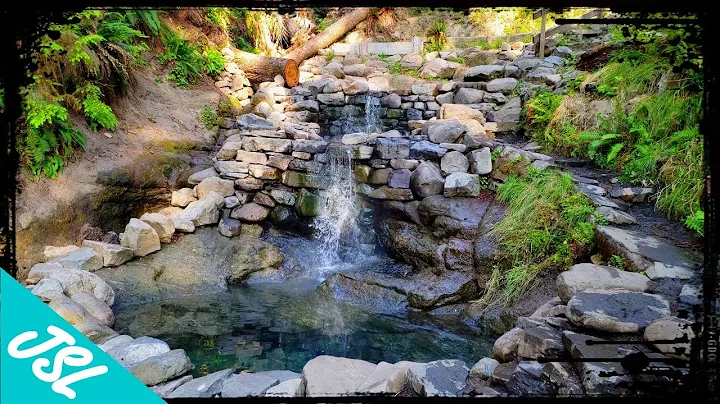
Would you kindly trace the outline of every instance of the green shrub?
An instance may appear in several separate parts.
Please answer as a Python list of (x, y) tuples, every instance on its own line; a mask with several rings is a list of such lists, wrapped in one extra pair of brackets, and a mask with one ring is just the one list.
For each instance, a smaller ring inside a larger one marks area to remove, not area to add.
[(685, 225), (690, 229), (696, 232), (699, 236), (704, 236), (704, 211), (698, 209), (694, 214), (687, 217), (685, 221)]
[(620, 270), (626, 270), (625, 265), (625, 261), (620, 256), (616, 255), (612, 255), (608, 260), (607, 265), (616, 268)]
[(474, 47), (478, 47), (484, 50), (500, 49), (504, 41), (503, 39), (497, 39), (494, 41), (490, 42), (482, 41), (482, 40), (474, 43), (473, 45)]
[(220, 118), (218, 116), (217, 112), (208, 106), (205, 106), (201, 112), (200, 117), (201, 122), (204, 124), (205, 128), (209, 130), (214, 128), (218, 126), (220, 122)]
[(334, 50), (332, 50), (332, 49), (328, 51), (325, 58), (327, 62), (331, 62), (334, 58), (335, 57)]
[(447, 33), (447, 27), (445, 23), (441, 20), (436, 20), (432, 25), (428, 31), (427, 35), (429, 43), (426, 49), (429, 52), (437, 51), (441, 51), (445, 49), (448, 40), (446, 35)]
[(234, 42), (236, 47), (242, 51), (257, 54), (259, 53), (259, 50), (252, 46), (245, 38), (241, 37), (237, 37)]
[(403, 69), (402, 65), (400, 61), (396, 61), (389, 64), (389, 70), (391, 74), (399, 74), (401, 73)]
[(203, 54), (204, 58), (204, 70), (207, 75), (211, 77), (216, 77), (222, 72), (224, 68), (225, 60), (222, 54), (216, 49), (208, 47)]

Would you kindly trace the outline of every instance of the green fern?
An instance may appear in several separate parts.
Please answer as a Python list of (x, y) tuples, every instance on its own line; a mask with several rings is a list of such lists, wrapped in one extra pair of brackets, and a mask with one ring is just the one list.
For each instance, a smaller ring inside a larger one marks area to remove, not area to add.
[(84, 95), (84, 99), (82, 103), (84, 113), (89, 120), (91, 129), (96, 132), (98, 124), (107, 129), (114, 130), (118, 123), (118, 121), (110, 106), (102, 102), (100, 98), (102, 95), (100, 88), (94, 85), (89, 84), (80, 90), (80, 93)]
[(690, 229), (696, 232), (700, 237), (704, 236), (704, 211), (698, 209), (694, 214), (687, 217), (685, 221), (685, 225)]

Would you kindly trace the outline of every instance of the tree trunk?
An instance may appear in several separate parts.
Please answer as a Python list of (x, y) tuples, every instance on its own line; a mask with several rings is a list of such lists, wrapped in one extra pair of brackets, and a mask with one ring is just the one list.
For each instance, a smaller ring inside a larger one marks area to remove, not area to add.
[(321, 49), (326, 48), (331, 45), (352, 29), (358, 24), (367, 18), (370, 14), (370, 8), (357, 8), (346, 14), (326, 29), (312, 38), (306, 43), (289, 53), (286, 57), (293, 59), (299, 64), (303, 61), (315, 55)]
[(298, 65), (295, 60), (291, 59), (271, 57), (263, 56), (241, 51), (235, 51), (235, 62), (245, 73), (246, 77), (252, 82), (257, 83), (269, 81), (273, 81), (275, 76), (279, 75), (283, 77), (287, 86), (292, 87), (297, 86), (299, 82), (299, 72)]

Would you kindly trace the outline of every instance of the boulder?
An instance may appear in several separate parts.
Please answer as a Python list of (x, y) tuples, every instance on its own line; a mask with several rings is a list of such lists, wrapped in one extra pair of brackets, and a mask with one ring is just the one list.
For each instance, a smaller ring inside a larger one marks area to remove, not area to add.
[(190, 188), (183, 188), (172, 192), (171, 201), (172, 206), (186, 207), (190, 203), (197, 200), (192, 189)]
[[(237, 120), (238, 126), (242, 130), (254, 131), (259, 130), (274, 130), (278, 128), (273, 122), (261, 117), (254, 114), (246, 114), (239, 116)], [(271, 94), (266, 102), (274, 104), (274, 99)], [(260, 95), (260, 91), (253, 96), (253, 99)]]
[(83, 247), (68, 253), (68, 254), (51, 259), (48, 263), (56, 263), (61, 265), (66, 268), (78, 269), (93, 272), (103, 267), (104, 262), (102, 256), (97, 253), (93, 248)]
[(273, 387), (270, 388), (266, 391), (265, 396), (270, 397), (305, 397), (305, 392), (304, 383), (302, 379), (298, 378), (299, 379), (293, 379), (282, 382)]
[(274, 189), (270, 191), (271, 197), (279, 204), (287, 205), (291, 206), (295, 204), (296, 197), (294, 193), (287, 191), (279, 189)]
[(413, 144), (410, 149), (410, 157), (423, 159), (436, 160), (442, 157), (448, 150), (442, 147), (437, 144), (427, 141), (421, 141)]
[(29, 280), (39, 280), (47, 278), (57, 280), (62, 286), (63, 291), (71, 295), (78, 291), (83, 291), (91, 294), (104, 302), (110, 306), (112, 306), (115, 300), (115, 292), (103, 279), (93, 273), (88, 272), (83, 270), (64, 268), (58, 264), (36, 264), (31, 268), (27, 278)]
[(472, 67), (465, 71), (464, 77), (464, 81), (469, 82), (480, 82), (489, 81), (496, 78), (501, 77), (504, 70), (504, 67), (500, 65), (481, 65)]
[(167, 382), (152, 386), (150, 386), (150, 389), (162, 398), (165, 398), (172, 392), (182, 385), (193, 379), (192, 375), (187, 375)]
[(98, 323), (95, 320), (89, 319), (88, 320), (74, 325), (75, 329), (81, 333), (94, 343), (99, 344), (107, 341), (119, 335), (118, 333), (111, 329), (111, 328)]
[[(203, 181), (204, 179), (212, 177), (217, 177), (218, 174), (213, 167), (211, 167), (195, 173), (191, 175), (188, 179), (188, 183), (192, 185), (196, 185)], [(231, 156), (227, 159), (232, 159), (236, 154), (237, 150), (239, 149), (240, 145), (238, 145), (238, 149), (231, 150)], [(229, 141), (224, 144), (230, 143)]]
[(470, 174), (463, 172), (454, 172), (447, 176), (445, 180), (443, 194), (446, 198), (459, 197), (478, 197), (480, 192), (480, 182), (478, 174)]
[(469, 161), (470, 165), (471, 173), (482, 175), (488, 175), (492, 170), (492, 159), (491, 152), (489, 147), (483, 147), (482, 149), (476, 150), (470, 153)]
[(493, 352), (495, 359), (502, 363), (511, 362), (517, 358), (517, 352), (520, 341), (524, 338), (524, 330), (516, 327), (507, 332), (496, 340), (493, 346)]
[(264, 165), (268, 163), (268, 158), (265, 153), (255, 152), (251, 152), (243, 150), (237, 150), (236, 160), (239, 161), (250, 164), (257, 164)]
[(518, 83), (518, 79), (507, 77), (509, 78), (501, 78), (492, 80), (487, 83), (486, 90), (492, 93), (499, 92), (505, 94), (509, 94), (517, 87)]
[(419, 198), (423, 198), (442, 193), (445, 185), (445, 180), (442, 175), (440, 169), (436, 164), (427, 162), (422, 162), (413, 172), (411, 176), (411, 187), (413, 194)]
[(215, 169), (219, 172), (222, 177), (231, 177), (235, 178), (242, 175), (239, 174), (246, 174), (248, 171), (248, 163), (239, 161), (217, 161), (215, 164)]
[(134, 255), (132, 250), (117, 244), (106, 243), (97, 241), (88, 240), (84, 240), (82, 246), (84, 247), (91, 248), (103, 258), (103, 266), (108, 267), (118, 266), (132, 259)]
[(467, 127), (455, 118), (450, 120), (440, 121), (429, 126), (427, 130), (429, 140), (434, 143), (440, 144), (441, 143), (455, 143), (462, 134), (467, 131)]
[(390, 314), (397, 314), (406, 311), (408, 307), (406, 296), (393, 289), (375, 283), (367, 282), (363, 278), (355, 279), (349, 274), (336, 273), (331, 275), (320, 284), (317, 288), (317, 292), (324, 297), (331, 298), (346, 304), (373, 310), (374, 312)]
[(259, 137), (245, 137), (242, 141), (242, 148), (247, 151), (254, 152), (265, 152), (288, 153), (292, 152), (292, 144), (293, 140), (287, 139), (282, 139)]
[(453, 101), (454, 104), (478, 104), (484, 102), (487, 95), (486, 91), (476, 89), (468, 88), (461, 88), (457, 90), (454, 96)]
[(623, 333), (634, 333), (640, 331), (652, 322), (670, 314), (669, 304), (662, 296), (645, 293), (616, 290), (589, 289), (582, 292), (576, 293), (569, 301), (567, 305), (566, 316), (570, 322), (576, 325), (600, 331)]
[(380, 159), (407, 159), (410, 154), (410, 145), (409, 141), (405, 139), (387, 138), (379, 138), (376, 140), (375, 149)]
[(231, 214), (231, 218), (240, 220), (244, 222), (256, 223), (265, 220), (270, 212), (270, 210), (266, 207), (253, 202), (234, 209)]
[(121, 245), (132, 250), (135, 256), (144, 256), (156, 251), (160, 250), (160, 239), (156, 231), (148, 224), (138, 219), (132, 218), (126, 226), (121, 238)]
[(362, 144), (367, 142), (368, 138), (367, 134), (363, 133), (349, 133), (351, 134), (347, 134), (343, 135), (342, 139), (342, 143), (346, 145)]
[(345, 105), (345, 96), (343, 92), (334, 92), (336, 93), (325, 94), (325, 93), (316, 95), (319, 102), (326, 105), (339, 106)]
[(450, 151), (444, 155), (441, 159), (441, 165), (440, 163), (441, 170), (444, 175), (455, 173), (467, 173), (469, 166), (469, 162), (467, 158), (463, 153), (456, 151)]
[(223, 383), (224, 379), (228, 378), (232, 373), (232, 369), (225, 369), (202, 377), (193, 379), (186, 383), (180, 386), (168, 395), (167, 398), (182, 398), (186, 397), (201, 398), (207, 398), (212, 397), (218, 394), (222, 391)]
[(255, 191), (263, 189), (265, 183), (261, 180), (253, 177), (248, 177), (235, 180), (235, 185), (242, 190), (247, 191)]
[(382, 168), (376, 169), (371, 171), (368, 177), (366, 182), (369, 184), (378, 185), (383, 185), (388, 183), (390, 175), (392, 171), (392, 168)]
[(393, 364), (385, 362), (380, 362), (375, 369), (362, 383), (357, 389), (358, 393), (366, 395), (375, 394), (396, 394), (411, 389), (418, 395), (422, 394), (422, 389), (416, 392), (415, 388), (422, 387), (422, 385), (415, 375), (421, 373), (426, 364), (414, 362), (403, 361)]
[(412, 174), (411, 170), (404, 168), (406, 169), (396, 169), (392, 171), (389, 177), (388, 185), (392, 188), (410, 188), (410, 182)]
[(562, 341), (562, 334), (560, 331), (542, 326), (540, 327), (534, 327), (525, 329), (521, 339), (518, 344), (517, 357), (523, 360), (546, 358), (560, 358), (564, 351), (564, 347)]
[(319, 153), (325, 152), (328, 143), (323, 140), (292, 140), (292, 148), (293, 152)]
[(168, 344), (161, 340), (147, 336), (143, 336), (135, 339), (125, 344), (122, 344), (108, 350), (106, 353), (120, 364), (127, 368), (148, 358), (170, 352)]
[(562, 302), (566, 303), (577, 293), (589, 289), (618, 290), (625, 290), (637, 292), (647, 292), (650, 287), (650, 280), (647, 276), (637, 273), (622, 271), (615, 268), (587, 263), (575, 264), (568, 270), (561, 273), (556, 280), (556, 288), (559, 296)]
[(80, 324), (89, 320), (94, 320), (91, 315), (87, 312), (83, 306), (67, 297), (63, 295), (61, 295), (49, 301), (48, 305), (53, 311), (66, 321), (72, 325)]
[(44, 247), (44, 256), (46, 262), (64, 256), (77, 250), (81, 248), (74, 245), (70, 245), (62, 247), (50, 246)]
[(302, 189), (299, 194), (296, 200), (295, 207), (298, 213), (302, 216), (307, 217), (311, 217), (319, 215), (320, 205), (320, 199), (318, 195), (312, 193)]
[(203, 180), (196, 188), (197, 192), (198, 199), (203, 199), (209, 192), (214, 191), (218, 193), (223, 197), (228, 196), (234, 195), (234, 184), (232, 180), (225, 180), (218, 177), (211, 177)]
[(218, 224), (218, 229), (220, 233), (224, 236), (228, 237), (232, 237), (236, 236), (240, 234), (241, 224), (238, 220), (230, 218), (222, 218)]
[(419, 384), (422, 385), (427, 396), (457, 397), (467, 384), (467, 379), (470, 371), (462, 360), (438, 360), (427, 363), (424, 367), (412, 367), (410, 371), (419, 380)]
[(407, 169), (411, 171), (416, 169), (420, 162), (418, 160), (404, 159), (391, 159), (390, 164), (393, 169), (398, 170)]
[(276, 168), (255, 164), (250, 164), (248, 170), (249, 174), (255, 178), (266, 180), (277, 180), (281, 178), (281, 172)]
[(556, 394), (554, 387), (543, 375), (543, 364), (534, 361), (520, 361), (507, 382), (506, 386), (512, 395), (519, 396), (552, 396)]
[(686, 280), (701, 277), (697, 272), (682, 266), (670, 265), (660, 262), (654, 262), (654, 265), (646, 270), (647, 277), (653, 280), (657, 280), (667, 278), (679, 279)]
[(420, 75), (423, 77), (432, 77), (442, 79), (447, 79), (452, 78), (455, 73), (455, 71), (460, 65), (454, 62), (449, 62), (443, 59), (437, 58), (426, 63), (420, 71)]
[(430, 228), (437, 237), (444, 237), (456, 235), (464, 239), (474, 239), (478, 231), (478, 227), (491, 202), (487, 199), (469, 198), (448, 198), (441, 195), (435, 195), (424, 198), (418, 206), (418, 213), (424, 225)]
[(193, 202), (188, 205), (180, 216), (178, 216), (177, 220), (173, 221), (174, 225), (178, 223), (178, 220), (186, 220), (191, 222), (196, 227), (218, 223), (220, 211), (216, 203), (211, 200), (201, 200)]
[(413, 195), (410, 189), (404, 188), (392, 188), (384, 185), (374, 190), (370, 193), (369, 197), (375, 199), (389, 200), (404, 201), (409, 201), (413, 200)]
[(55, 279), (48, 278), (44, 279), (41, 279), (33, 288), (31, 292), (34, 295), (44, 302), (48, 302), (51, 300), (63, 295), (63, 288), (61, 283)]
[[(631, 393), (632, 377), (617, 359), (625, 357), (630, 351), (615, 344), (586, 344), (590, 340), (597, 342), (608, 342), (600, 338), (576, 333), (569, 331), (563, 331), (563, 342), (571, 357), (577, 360), (574, 364), (580, 376), (585, 394), (589, 396), (600, 396), (604, 395), (623, 396)], [(617, 360), (613, 362), (592, 362), (588, 360), (598, 358)]]
[(114, 314), (108, 305), (104, 301), (97, 298), (93, 295), (83, 291), (78, 291), (73, 293), (71, 299), (82, 306), (86, 311), (96, 319), (99, 324), (106, 326), (113, 326), (115, 319)]
[(222, 385), (221, 396), (224, 398), (249, 397), (257, 397), (264, 396), (267, 390), (279, 384), (279, 378), (261, 374), (245, 373), (243, 374), (233, 374), (224, 380)]
[(381, 98), (381, 105), (387, 108), (390, 108), (395, 109), (400, 108), (402, 101), (400, 95), (393, 93), (391, 93)]
[(325, 355), (321, 355), (314, 358), (307, 362), (303, 369), (302, 375), (305, 382), (305, 395), (308, 397), (321, 397), (338, 396), (354, 394), (366, 378), (372, 374), (377, 365), (360, 360), (334, 357)]
[[(637, 224), (637, 220), (631, 215), (625, 212), (606, 206), (600, 206), (596, 211), (610, 223), (617, 224)], [(537, 161), (532, 164), (534, 164), (539, 161)]]
[[(665, 317), (647, 324), (644, 333), (644, 340), (651, 343), (657, 341), (659, 342), (653, 345), (661, 352), (669, 356), (690, 361), (691, 355), (691, 341), (696, 338), (695, 333), (692, 328), (693, 324), (691, 321), (674, 317)], [(677, 341), (674, 343), (666, 343), (661, 341)]]
[(470, 370), (470, 377), (481, 380), (486, 380), (490, 378), (496, 367), (500, 364), (497, 360), (490, 358), (485, 357), (479, 360)]
[(620, 255), (629, 265), (629, 269), (638, 272), (647, 270), (654, 266), (654, 262), (661, 262), (667, 265), (679, 266), (692, 269), (700, 267), (695, 258), (678, 247), (657, 237), (638, 231), (598, 225), (595, 230), (596, 239), (600, 252), (605, 256)]
[(148, 224), (156, 231), (161, 243), (169, 243), (175, 231), (174, 225), (172, 219), (159, 213), (145, 213), (140, 218), (140, 220)]
[(451, 239), (447, 242), (447, 246), (444, 252), (444, 256), (446, 268), (450, 270), (469, 271), (473, 271), (473, 244), (471, 241), (458, 239)]
[(150, 357), (134, 364), (129, 367), (129, 372), (147, 386), (153, 386), (184, 374), (192, 369), (192, 365), (188, 357), (183, 349), (175, 349), (168, 352)]

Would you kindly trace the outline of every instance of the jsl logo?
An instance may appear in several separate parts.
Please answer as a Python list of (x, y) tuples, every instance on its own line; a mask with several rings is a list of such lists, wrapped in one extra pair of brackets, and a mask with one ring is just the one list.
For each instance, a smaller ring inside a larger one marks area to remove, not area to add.
[(53, 391), (73, 400), (76, 396), (76, 392), (68, 386), (85, 379), (104, 374), (108, 372), (108, 367), (104, 365), (90, 367), (61, 377), (63, 370), (63, 364), (73, 367), (84, 367), (90, 364), (94, 358), (90, 350), (75, 345), (76, 341), (71, 335), (59, 328), (51, 325), (47, 327), (47, 332), (52, 338), (21, 350), (20, 346), (38, 338), (38, 332), (34, 331), (23, 332), (10, 341), (7, 348), (9, 355), (17, 359), (26, 359), (36, 357), (43, 354), (52, 349), (64, 344), (69, 345), (59, 350), (55, 355), (50, 369), (51, 363), (49, 359), (42, 357), (35, 359), (32, 364), (32, 371), (35, 376), (42, 381), (52, 383), (51, 387)]

